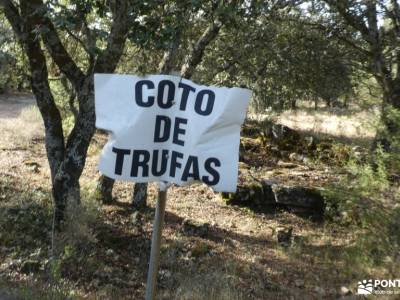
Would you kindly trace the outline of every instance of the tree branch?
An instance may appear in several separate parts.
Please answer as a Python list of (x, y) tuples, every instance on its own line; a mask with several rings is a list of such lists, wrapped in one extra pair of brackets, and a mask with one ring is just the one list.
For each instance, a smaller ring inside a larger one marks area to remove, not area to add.
[(216, 38), (223, 24), (218, 18), (210, 24), (203, 33), (194, 45), (190, 53), (186, 56), (185, 61), (181, 69), (181, 76), (185, 78), (190, 78), (194, 71), (197, 66), (202, 60), (205, 48)]
[(36, 26), (40, 26), (39, 29), (45, 45), (55, 63), (56, 63), (61, 72), (65, 74), (65, 75), (77, 90), (82, 83), (85, 77), (83, 72), (79, 68), (68, 53), (65, 48), (61, 41), (57, 32), (52, 22), (47, 15), (48, 10), (42, 0), (24, 0), (23, 2), (29, 1), (31, 8), (30, 13), (36, 15), (37, 22)]
[(110, 34), (108, 40), (106, 49), (102, 52), (95, 63), (94, 67), (95, 73), (109, 73), (114, 71), (118, 63), (120, 58), (123, 53), (125, 43), (129, 29), (128, 21), (130, 9), (129, 1), (119, 0), (115, 0), (115, 7), (113, 7), (113, 21), (111, 27)]
[(314, 23), (308, 22), (304, 20), (300, 20), (301, 24), (315, 28), (321, 31), (328, 32), (334, 36), (339, 40), (342, 41), (350, 46), (360, 52), (364, 55), (370, 57), (368, 56), (372, 56), (372, 53), (368, 50), (363, 48), (362, 46), (358, 45), (356, 41), (352, 41), (352, 40), (340, 34), (340, 32), (331, 29), (321, 23)]
[(350, 13), (348, 3), (349, 5), (349, 0), (324, 0), (330, 7), (335, 8), (340, 15), (341, 15), (348, 25), (352, 27), (356, 30), (360, 32), (362, 36), (366, 41), (370, 43), (371, 42), (370, 37), (370, 33), (369, 29), (364, 22), (361, 17), (358, 16)]

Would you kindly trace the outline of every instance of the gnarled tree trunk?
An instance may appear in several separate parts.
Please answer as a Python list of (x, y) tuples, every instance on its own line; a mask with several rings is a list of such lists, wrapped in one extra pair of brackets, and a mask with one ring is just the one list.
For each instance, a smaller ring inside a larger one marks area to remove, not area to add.
[[(95, 130), (94, 89), (93, 78), (95, 72), (113, 72), (122, 54), (129, 26), (127, 20), (129, 12), (126, 1), (118, 1), (114, 3), (113, 14), (113, 20), (106, 49), (99, 53), (96, 62), (91, 66), (86, 74), (77, 66), (64, 47), (48, 14), (48, 7), (40, 0), (21, 0), (18, 7), (12, 0), (1, 0), (0, 4), (4, 12), (28, 58), (31, 75), (31, 87), (44, 122), (45, 132), (45, 145), (51, 173), (52, 191), (54, 200), (56, 228), (60, 229), (67, 206), (72, 202), (80, 204), (80, 191), (79, 180), (85, 164), (88, 147)], [(62, 120), (49, 85), (46, 57), (41, 46), (41, 39), (46, 47), (51, 57), (61, 71), (68, 79), (73, 87), (79, 103), (79, 110), (73, 128), (66, 141), (63, 134)], [(45, 29), (38, 32), (38, 28)]]

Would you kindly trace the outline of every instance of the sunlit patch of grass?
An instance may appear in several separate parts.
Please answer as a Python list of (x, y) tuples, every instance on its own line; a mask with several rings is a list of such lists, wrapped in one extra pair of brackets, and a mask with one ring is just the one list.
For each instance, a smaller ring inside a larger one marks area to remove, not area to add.
[(311, 132), (315, 134), (327, 135), (340, 138), (346, 138), (350, 139), (355, 138), (371, 139), (375, 136), (376, 128), (376, 122), (378, 117), (378, 113), (374, 111), (355, 111), (349, 110), (341, 113), (334, 109), (330, 110), (328, 109), (322, 110), (299, 109), (282, 112), (277, 118), (278, 122), (297, 130)]
[(322, 108), (315, 110), (308, 107), (300, 107), (296, 110), (288, 110), (281, 113), (257, 114), (248, 115), (251, 119), (262, 120), (267, 116), (275, 122), (280, 123), (298, 131), (308, 133), (315, 136), (330, 137), (347, 141), (352, 141), (356, 144), (367, 144), (374, 138), (378, 124), (379, 118), (379, 113), (376, 109), (362, 110), (353, 107), (346, 109), (326, 108)]
[(27, 147), (32, 140), (38, 139), (42, 139), (44, 135), (44, 128), (42, 120), (38, 108), (33, 105), (22, 108), (21, 112), (17, 118), (3, 118), (0, 124), (0, 130), (2, 133), (2, 137), (0, 143), (0, 148)]

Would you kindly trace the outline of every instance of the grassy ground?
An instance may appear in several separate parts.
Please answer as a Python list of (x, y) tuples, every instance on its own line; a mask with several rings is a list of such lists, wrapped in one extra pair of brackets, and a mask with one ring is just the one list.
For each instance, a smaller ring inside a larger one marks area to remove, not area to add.
[(361, 109), (358, 107), (351, 107), (351, 109), (343, 109), (337, 108), (321, 107), (316, 110), (308, 105), (303, 104), (296, 110), (288, 110), (273, 116), (276, 121), (289, 127), (302, 132), (308, 133), (322, 137), (331, 137), (338, 141), (344, 142), (348, 144), (352, 144), (364, 146), (369, 146), (375, 135), (377, 122), (379, 117), (379, 113), (378, 109)]
[[(90, 147), (88, 160), (81, 181), (83, 196), (82, 208), (72, 208), (66, 232), (52, 236), (52, 211), (49, 172), (47, 165), (40, 122), (37, 112), (23, 103), (9, 113), (1, 116), (0, 128), (4, 134), (0, 137), (0, 300), (6, 294), (26, 299), (81, 299), (140, 299), (144, 298), (145, 284), (156, 193), (156, 186), (151, 184), (149, 194), (149, 208), (141, 213), (133, 211), (129, 204), (133, 184), (118, 182), (114, 191), (116, 205), (102, 206), (93, 200), (97, 176), (96, 165), (101, 147), (105, 140), (104, 136), (96, 135)], [(260, 214), (245, 208), (226, 205), (220, 195), (202, 184), (183, 188), (173, 187), (169, 190), (159, 276), (159, 299), (336, 299), (355, 292), (357, 281), (368, 278), (384, 278), (395, 275), (396, 270), (363, 264), (362, 255), (354, 246), (354, 231), (332, 222), (316, 223), (283, 211)], [(319, 163), (299, 164), (290, 169), (279, 164), (277, 160), (263, 156), (263, 162), (251, 167), (264, 177), (276, 177), (291, 183), (321, 187), (337, 182), (341, 174), (337, 168)], [(283, 247), (277, 242), (276, 231), (293, 227), (294, 241), (291, 247)]]

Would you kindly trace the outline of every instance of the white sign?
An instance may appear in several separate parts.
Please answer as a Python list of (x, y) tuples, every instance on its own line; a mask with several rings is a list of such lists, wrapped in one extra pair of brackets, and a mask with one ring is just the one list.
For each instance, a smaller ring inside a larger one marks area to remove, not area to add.
[(95, 97), (96, 127), (110, 132), (110, 137), (101, 154), (99, 165), (100, 172), (111, 178), (138, 182), (161, 181), (184, 185), (197, 181), (201, 181), (212, 187), (216, 191), (235, 192), (237, 183), (240, 134), (240, 127), (244, 120), (251, 92), (246, 89), (202, 86), (177, 76), (165, 75), (154, 75), (146, 76), (95, 74)]

